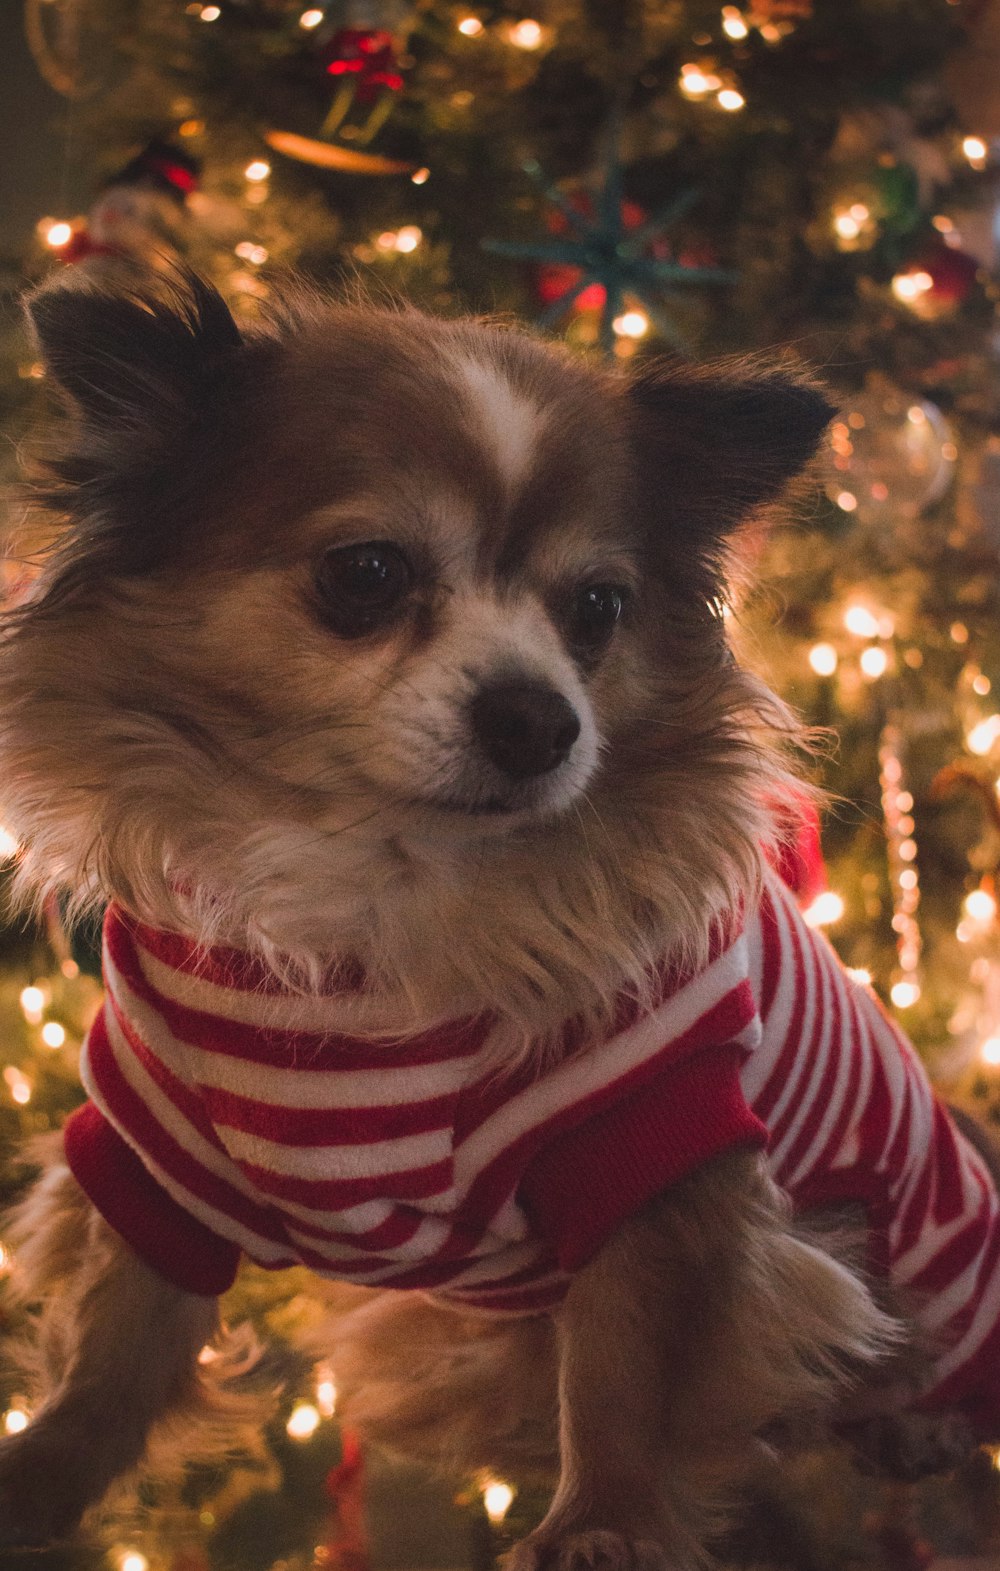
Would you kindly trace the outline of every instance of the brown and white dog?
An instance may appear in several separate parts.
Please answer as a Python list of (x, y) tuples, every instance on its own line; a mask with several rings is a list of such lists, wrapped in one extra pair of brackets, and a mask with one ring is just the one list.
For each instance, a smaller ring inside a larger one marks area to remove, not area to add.
[[(453, 1018), (489, 1020), (486, 1087), (509, 1070), (526, 1086), (559, 1064), (570, 1019), (578, 1057), (609, 1034), (623, 997), (641, 1014), (657, 976), (703, 972), (724, 914), (752, 908), (788, 778), (779, 743), (796, 729), (781, 705), (731, 657), (723, 616), (725, 545), (811, 458), (830, 412), (822, 393), (782, 362), (648, 370), (631, 379), (586, 364), (507, 327), (331, 304), (302, 292), (261, 327), (240, 330), (213, 289), (189, 279), (105, 292), (80, 280), (45, 287), (28, 304), (48, 375), (66, 406), (60, 441), (35, 479), (36, 499), (61, 525), (30, 601), (9, 616), (0, 650), (0, 811), (23, 845), (17, 878), (24, 899), (58, 888), (82, 911), (113, 901), (147, 979), (169, 970), (161, 940), (241, 957), (253, 967), (262, 1026), (272, 992), (315, 1024), (318, 1000), (363, 994), (351, 1034), (384, 1054)], [(859, 1277), (794, 1231), (787, 1203), (751, 1142), (720, 1153), (641, 1205), (573, 1273), (553, 1313), (499, 1317), (422, 1293), (344, 1289), (350, 1312), (331, 1323), (349, 1418), (388, 1443), (462, 1466), (559, 1467), (550, 1515), (515, 1555), (517, 1565), (693, 1566), (717, 1506), (768, 1425), (830, 1407), (846, 1378), (884, 1354), (896, 1334)], [(209, 1400), (199, 1349), (217, 1333), (214, 1299), (160, 1275), (93, 1206), (56, 1145), (18, 1220), (18, 1286), (37, 1314), (35, 1419), (23, 1434), (0, 1441), (0, 1540), (38, 1544), (64, 1532), (145, 1454), (151, 1435)], [(124, 949), (108, 962), (125, 993)]]

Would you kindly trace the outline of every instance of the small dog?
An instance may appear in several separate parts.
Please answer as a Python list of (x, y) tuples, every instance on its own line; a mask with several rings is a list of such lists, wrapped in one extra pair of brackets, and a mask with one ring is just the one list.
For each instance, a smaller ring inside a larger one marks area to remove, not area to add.
[[(49, 377), (66, 405), (61, 438), (35, 481), (36, 497), (62, 525), (32, 596), (8, 617), (0, 650), (0, 810), (21, 841), (20, 892), (68, 891), (78, 911), (104, 904), (107, 1002), (83, 1052), (88, 1104), (67, 1124), (16, 1224), (20, 1293), (36, 1310), (37, 1407), (25, 1433), (0, 1440), (0, 1539), (30, 1545), (70, 1531), (166, 1426), (189, 1420), (215, 1368), (198, 1362), (241, 1251), (270, 1268), (303, 1261), (334, 1282), (329, 1336), (347, 1417), (377, 1439), (446, 1463), (559, 1472), (550, 1514), (514, 1552), (514, 1567), (691, 1567), (760, 1436), (804, 1415), (829, 1413), (851, 1380), (885, 1362), (870, 1412), (891, 1414), (908, 1396), (968, 1410), (980, 1435), (1000, 1416), (998, 1205), (984, 1162), (939, 1111), (912, 1055), (868, 993), (848, 982), (771, 870), (787, 827), (789, 714), (731, 655), (724, 614), (727, 542), (808, 463), (832, 411), (810, 380), (780, 360), (624, 375), (591, 367), (510, 328), (328, 303), (306, 292), (249, 332), (198, 279), (140, 281), (114, 294), (78, 276), (41, 289), (28, 306)], [(857, 1269), (796, 1229), (785, 1189), (800, 1205), (863, 1204), (893, 1290), (906, 1292), (927, 1363), (915, 1374), (897, 1353), (904, 1333)]]

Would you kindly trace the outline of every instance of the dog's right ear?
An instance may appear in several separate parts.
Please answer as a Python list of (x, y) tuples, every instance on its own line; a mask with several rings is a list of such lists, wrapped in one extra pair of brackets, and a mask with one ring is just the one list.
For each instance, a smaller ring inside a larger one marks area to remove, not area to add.
[(165, 280), (160, 274), (125, 282), (118, 291), (100, 286), (73, 269), (48, 282), (26, 299), (26, 310), (46, 373), (84, 435), (93, 456), (106, 444), (123, 454), (131, 442), (129, 467), (137, 467), (163, 449), (205, 409), (226, 367), (243, 346), (241, 334), (221, 295), (207, 282), (183, 271)]

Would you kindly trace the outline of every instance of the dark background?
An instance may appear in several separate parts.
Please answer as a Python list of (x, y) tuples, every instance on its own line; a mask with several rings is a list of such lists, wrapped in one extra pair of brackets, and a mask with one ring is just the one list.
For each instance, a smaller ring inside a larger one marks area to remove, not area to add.
[(46, 216), (67, 217), (83, 209), (84, 197), (72, 175), (72, 106), (47, 86), (38, 73), (25, 40), (21, 0), (0, 0), (0, 145), (5, 151), (0, 163), (0, 255), (9, 261), (20, 260), (39, 218)]

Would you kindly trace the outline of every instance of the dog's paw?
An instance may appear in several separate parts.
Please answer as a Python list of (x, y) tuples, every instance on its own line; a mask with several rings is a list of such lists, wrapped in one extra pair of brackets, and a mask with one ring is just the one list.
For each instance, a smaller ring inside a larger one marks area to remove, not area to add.
[(532, 1534), (514, 1547), (504, 1559), (504, 1571), (667, 1571), (668, 1559), (663, 1546), (653, 1539), (631, 1536), (605, 1529), (583, 1529), (563, 1532), (547, 1531), (543, 1528)]
[(899, 1481), (913, 1482), (928, 1476), (950, 1471), (968, 1460), (975, 1448), (975, 1439), (969, 1424), (962, 1416), (952, 1413), (903, 1412), (869, 1419), (850, 1428), (848, 1434), (855, 1451), (855, 1461), (860, 1470)]

